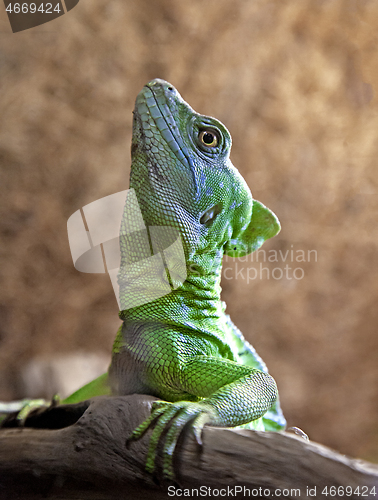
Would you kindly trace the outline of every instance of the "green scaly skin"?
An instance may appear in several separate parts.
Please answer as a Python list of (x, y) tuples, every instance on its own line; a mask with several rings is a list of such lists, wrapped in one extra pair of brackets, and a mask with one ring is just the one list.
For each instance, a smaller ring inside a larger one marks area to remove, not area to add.
[[(189, 423), (199, 444), (204, 424), (224, 427), (245, 426), (261, 430), (283, 430), (286, 423), (279, 405), (277, 387), (262, 360), (225, 313), (225, 305), (220, 299), (220, 286), (222, 259), (224, 254), (234, 257), (244, 256), (258, 249), (264, 241), (278, 233), (280, 226), (275, 214), (252, 198), (249, 188), (230, 160), (231, 137), (224, 125), (214, 118), (197, 114), (168, 82), (156, 79), (148, 83), (137, 96), (134, 114), (130, 187), (134, 188), (146, 227), (169, 226), (179, 232), (185, 255), (187, 275), (185, 283), (175, 282), (175, 275), (167, 276), (174, 288), (171, 293), (145, 304), (121, 311), (120, 316), (123, 321), (116, 338), (109, 373), (92, 382), (63, 402), (72, 403), (92, 396), (108, 393), (123, 395), (137, 393), (153, 395), (163, 400), (154, 403), (151, 416), (132, 433), (130, 441), (138, 439), (152, 427), (146, 466), (147, 471), (154, 472), (158, 442), (163, 439), (163, 477), (174, 479), (173, 457), (178, 439), (184, 427)], [(120, 239), (121, 248), (120, 301), (128, 297), (122, 268), (146, 252), (142, 247), (138, 250), (138, 236), (133, 236), (134, 257), (130, 257), (130, 241), (125, 233), (129, 221), (125, 210)]]

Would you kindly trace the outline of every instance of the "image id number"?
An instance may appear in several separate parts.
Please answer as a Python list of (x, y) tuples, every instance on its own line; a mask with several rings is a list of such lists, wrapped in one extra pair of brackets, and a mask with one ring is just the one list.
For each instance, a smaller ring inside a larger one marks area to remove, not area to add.
[(29, 13), (42, 13), (46, 14), (59, 13), (61, 12), (61, 8), (58, 2), (54, 7), (52, 3), (42, 3), (38, 6), (34, 3), (29, 3), (31, 4), (25, 3), (10, 3), (6, 8), (6, 12), (15, 14), (22, 13), (26, 14)]

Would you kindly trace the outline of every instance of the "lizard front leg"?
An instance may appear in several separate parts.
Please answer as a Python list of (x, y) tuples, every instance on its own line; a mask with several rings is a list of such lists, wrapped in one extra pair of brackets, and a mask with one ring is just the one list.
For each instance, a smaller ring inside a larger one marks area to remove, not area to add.
[(190, 424), (198, 443), (201, 444), (201, 433), (205, 424), (223, 427), (234, 427), (257, 419), (270, 409), (277, 397), (277, 388), (274, 380), (268, 373), (221, 358), (202, 355), (191, 358), (182, 364), (175, 377), (177, 381), (177, 389), (200, 398), (199, 402), (181, 401), (171, 403), (163, 401), (154, 403), (151, 416), (134, 431), (130, 438), (132, 440), (140, 438), (150, 426), (155, 425), (150, 441), (146, 466), (147, 472), (154, 472), (157, 444), (167, 430), (163, 448), (163, 477), (170, 479), (174, 479), (173, 462), (173, 455), (180, 435), (186, 425)]

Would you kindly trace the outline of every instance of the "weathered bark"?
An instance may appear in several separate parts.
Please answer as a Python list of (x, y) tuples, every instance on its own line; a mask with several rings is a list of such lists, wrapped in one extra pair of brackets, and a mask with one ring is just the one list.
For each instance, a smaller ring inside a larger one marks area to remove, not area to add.
[[(159, 481), (159, 470), (155, 479), (144, 471), (149, 434), (127, 446), (126, 441), (132, 430), (149, 414), (152, 397), (134, 395), (123, 397), (107, 397), (95, 398), (85, 403), (53, 409), (29, 422), (34, 425), (44, 425), (50, 420), (52, 427), (74, 423), (61, 429), (12, 428), (0, 430), (0, 499), (37, 499), (42, 498), (65, 499), (87, 499), (98, 500), (118, 498), (168, 498), (168, 485)], [(180, 486), (172, 484), (170, 494), (177, 488), (198, 489), (206, 486), (217, 490), (224, 489), (219, 495), (224, 494), (231, 497), (237, 487), (246, 487), (251, 493), (245, 492), (245, 497), (264, 498), (264, 488), (273, 496), (276, 488), (289, 490), (281, 494), (287, 498), (310, 497), (306, 488), (316, 488), (315, 498), (328, 498), (320, 493), (327, 486), (360, 487), (360, 495), (354, 493), (348, 497), (361, 499), (362, 487), (367, 487), (369, 493), (374, 486), (378, 495), (378, 466), (345, 457), (321, 445), (306, 442), (300, 438), (288, 433), (267, 433), (244, 430), (235, 430), (206, 427), (203, 433), (203, 448), (198, 447), (190, 433), (181, 441), (179, 457), (176, 462), (177, 480)], [(333, 497), (346, 497), (340, 492)], [(191, 497), (201, 496), (194, 491)], [(237, 496), (243, 497), (243, 490)]]

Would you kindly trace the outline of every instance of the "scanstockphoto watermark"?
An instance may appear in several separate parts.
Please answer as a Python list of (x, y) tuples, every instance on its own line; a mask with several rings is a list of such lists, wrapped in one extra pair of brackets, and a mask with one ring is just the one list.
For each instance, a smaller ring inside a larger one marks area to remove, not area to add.
[[(284, 497), (294, 498), (301, 497), (301, 490), (298, 488), (273, 489), (260, 487), (254, 488), (250, 488), (238, 485), (216, 488), (203, 485), (197, 488), (182, 488), (170, 485), (167, 492), (169, 497), (188, 497), (192, 498), (201, 497), (223, 497), (230, 498), (234, 497), (261, 498)], [(307, 486), (306, 496), (314, 496), (309, 488)]]
[(290, 249), (282, 250), (271, 249), (269, 250), (261, 249), (244, 257), (240, 257), (236, 260), (227, 256), (224, 257), (222, 275), (223, 279), (230, 280), (240, 279), (248, 281), (247, 283), (257, 280), (271, 279), (278, 280), (302, 280), (305, 275), (305, 271), (304, 267), (305, 263), (312, 263), (317, 262), (318, 256), (316, 250), (305, 250), (296, 248), (292, 244)]

